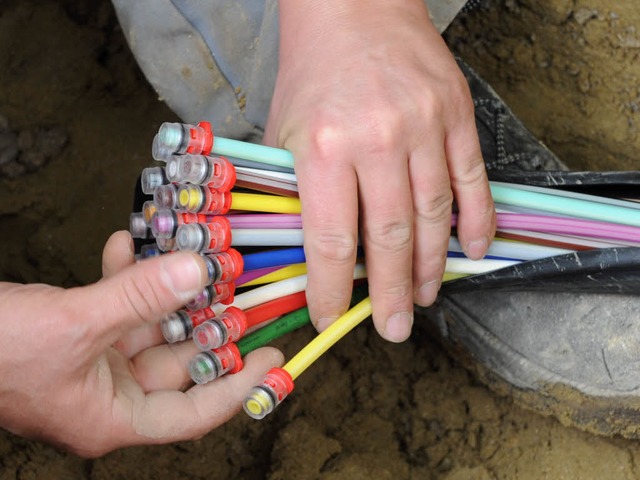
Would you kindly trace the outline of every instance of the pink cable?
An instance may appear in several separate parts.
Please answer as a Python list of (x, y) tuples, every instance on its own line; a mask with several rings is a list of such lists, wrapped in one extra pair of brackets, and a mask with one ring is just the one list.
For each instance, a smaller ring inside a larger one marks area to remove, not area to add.
[(300, 214), (277, 214), (260, 213), (256, 214), (237, 214), (227, 215), (226, 217), (230, 222), (232, 229), (302, 229), (302, 223)]
[[(564, 217), (513, 213), (497, 213), (497, 229), (515, 229), (538, 232), (551, 233), (617, 240), (631, 242), (640, 243), (640, 228), (626, 225), (604, 222)], [(452, 226), (457, 226), (457, 214), (452, 214)]]

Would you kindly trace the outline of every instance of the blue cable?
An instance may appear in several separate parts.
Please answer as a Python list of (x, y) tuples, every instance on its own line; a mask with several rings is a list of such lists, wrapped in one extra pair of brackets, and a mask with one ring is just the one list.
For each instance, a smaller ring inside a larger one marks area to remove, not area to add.
[[(516, 261), (523, 261), (523, 259), (521, 258), (514, 258), (492, 255), (486, 255), (482, 258), (487, 259), (503, 260)], [(466, 255), (462, 252), (452, 251), (448, 251), (447, 256), (447, 257), (452, 258), (466, 258)]]
[(244, 263), (244, 271), (249, 271), (264, 268), (288, 265), (299, 263), (304, 263), (306, 260), (303, 247), (294, 247), (292, 248), (272, 250), (248, 254), (243, 255)]

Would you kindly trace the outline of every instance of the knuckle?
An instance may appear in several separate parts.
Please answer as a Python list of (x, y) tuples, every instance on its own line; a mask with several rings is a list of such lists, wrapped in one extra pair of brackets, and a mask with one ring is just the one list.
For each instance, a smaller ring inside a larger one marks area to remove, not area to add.
[(311, 235), (308, 242), (312, 250), (324, 261), (334, 264), (342, 264), (353, 261), (357, 252), (357, 240), (354, 235), (349, 232), (343, 232), (335, 230), (322, 230)]
[(437, 223), (448, 219), (451, 215), (453, 203), (453, 192), (448, 188), (441, 191), (433, 193), (429, 195), (422, 196), (415, 200), (415, 213), (419, 220), (428, 223)]
[(154, 320), (157, 312), (161, 309), (163, 295), (158, 295), (157, 291), (159, 287), (155, 285), (151, 278), (145, 276), (139, 278), (125, 277), (120, 285), (120, 295), (117, 296), (115, 308), (122, 308), (132, 318), (142, 323), (148, 323)]
[(314, 119), (311, 128), (309, 143), (311, 151), (315, 157), (320, 159), (324, 164), (339, 161), (345, 152), (356, 151), (373, 155), (387, 154), (392, 151), (399, 136), (402, 131), (402, 126), (405, 121), (405, 115), (396, 109), (387, 107), (383, 109), (374, 105), (364, 109), (360, 113), (349, 122), (349, 136), (345, 135), (345, 124), (343, 119), (339, 119), (329, 114), (321, 114)]
[(375, 222), (371, 225), (367, 225), (365, 229), (367, 244), (373, 246), (378, 249), (388, 251), (394, 251), (403, 250), (413, 245), (413, 229), (410, 221), (398, 220), (386, 220), (388, 221)]
[(477, 187), (482, 187), (488, 184), (484, 163), (480, 161), (467, 161), (462, 163), (459, 169), (453, 177), (452, 181), (456, 186), (458, 188), (466, 189), (470, 187), (476, 188)]
[(409, 274), (405, 275), (389, 283), (382, 286), (380, 293), (388, 299), (403, 299), (410, 296), (412, 292), (411, 289), (412, 283)]

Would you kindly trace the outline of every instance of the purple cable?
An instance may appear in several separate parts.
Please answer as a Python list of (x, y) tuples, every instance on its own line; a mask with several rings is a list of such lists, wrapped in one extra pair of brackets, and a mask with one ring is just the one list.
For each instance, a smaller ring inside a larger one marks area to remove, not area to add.
[(237, 214), (227, 215), (226, 217), (230, 222), (232, 229), (302, 229), (302, 223), (300, 214), (272, 214), (265, 213), (261, 214)]
[(273, 267), (267, 267), (259, 269), (244, 272), (236, 279), (235, 283), (238, 288), (249, 282), (258, 278), (276, 271), (284, 267), (282, 266), (275, 266)]
[[(541, 215), (510, 213), (497, 213), (497, 229), (515, 229), (546, 233), (552, 233), (632, 242), (640, 244), (640, 228), (626, 225), (582, 219)], [(452, 226), (457, 226), (457, 214), (452, 214)]]

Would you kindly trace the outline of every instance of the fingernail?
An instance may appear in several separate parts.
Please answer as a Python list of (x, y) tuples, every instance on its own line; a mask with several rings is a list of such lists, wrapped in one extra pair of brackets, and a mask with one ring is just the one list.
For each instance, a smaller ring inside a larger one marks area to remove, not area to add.
[(201, 266), (197, 259), (193, 255), (187, 254), (174, 253), (162, 256), (163, 262), (161, 267), (164, 273), (163, 277), (168, 288), (173, 291), (178, 298), (182, 300), (190, 300), (200, 293), (204, 287), (204, 281), (205, 275), (203, 271), (204, 265)]
[(394, 314), (387, 320), (383, 335), (388, 341), (399, 343), (407, 339), (410, 335), (413, 322), (413, 314), (408, 312), (400, 312)]
[(483, 258), (486, 252), (488, 245), (488, 240), (485, 236), (483, 238), (471, 241), (467, 245), (465, 249), (465, 253), (468, 258), (475, 260), (479, 260)]
[(440, 288), (441, 282), (440, 280), (433, 280), (423, 284), (416, 293), (416, 303), (422, 306), (428, 306), (432, 304), (436, 299)]
[(315, 327), (318, 332), (322, 332), (323, 331), (331, 325), (336, 319), (337, 321), (338, 316), (331, 316), (327, 317), (319, 318), (315, 324)]

